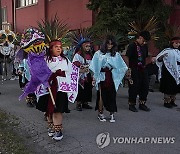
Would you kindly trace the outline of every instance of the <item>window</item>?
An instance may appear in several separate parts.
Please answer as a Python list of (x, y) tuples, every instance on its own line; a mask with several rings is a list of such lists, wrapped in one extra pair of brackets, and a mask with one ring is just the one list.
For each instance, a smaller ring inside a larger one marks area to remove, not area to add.
[(16, 6), (17, 8), (22, 7), (28, 6), (34, 4), (35, 4), (39, 1), (37, 0), (17, 0), (16, 3), (17, 1)]
[(1, 11), (2, 15), (2, 21), (3, 23), (7, 23), (7, 8), (5, 7), (1, 9), (2, 13)]

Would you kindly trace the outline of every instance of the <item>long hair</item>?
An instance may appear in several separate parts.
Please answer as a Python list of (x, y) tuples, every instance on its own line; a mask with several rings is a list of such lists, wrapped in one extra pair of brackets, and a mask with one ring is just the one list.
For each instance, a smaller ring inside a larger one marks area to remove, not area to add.
[[(52, 52), (53, 46), (54, 46), (56, 42), (58, 42), (62, 44), (61, 41), (57, 40), (54, 40), (49, 43), (49, 47), (46, 52), (46, 60), (49, 61), (47, 62), (52, 61), (52, 54), (53, 50)], [(68, 63), (68, 59), (66, 57), (63, 52), (63, 49), (60, 55), (62, 58), (66, 59), (67, 63)]]
[[(85, 52), (82, 46), (84, 43), (90, 43), (90, 44), (92, 43), (88, 40), (84, 42), (79, 46), (81, 47), (76, 47), (74, 54), (74, 55), (80, 51), (81, 53), (80, 54), (83, 58), (86, 64), (85, 53)], [(86, 53), (91, 55), (93, 58), (93, 55), (91, 49), (89, 50), (91, 51), (86, 52)]]
[(111, 56), (115, 56), (115, 55), (117, 51), (117, 44), (114, 36), (110, 35), (108, 35), (104, 41), (102, 46), (101, 47), (101, 51), (104, 55), (105, 54), (108, 52), (107, 46), (109, 42), (110, 41), (111, 41), (113, 46), (111, 50), (109, 51), (111, 54)]

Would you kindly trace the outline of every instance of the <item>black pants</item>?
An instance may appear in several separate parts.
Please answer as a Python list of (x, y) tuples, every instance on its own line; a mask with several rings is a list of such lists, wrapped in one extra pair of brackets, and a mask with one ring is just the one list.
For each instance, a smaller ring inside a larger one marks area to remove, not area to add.
[(78, 91), (78, 97), (77, 95), (76, 101), (83, 103), (91, 102), (92, 100), (92, 82), (85, 82), (84, 85), (84, 90), (79, 84)]
[[(107, 111), (111, 112), (114, 113), (112, 112), (117, 112), (116, 97), (116, 91), (114, 85), (112, 89), (105, 88), (101, 88), (101, 95), (103, 103), (103, 105)], [(99, 105), (100, 95), (100, 91), (97, 91), (97, 95), (96, 104), (95, 110), (99, 110)]]
[(19, 84), (20, 88), (24, 88), (25, 86), (28, 82), (28, 81), (25, 77), (25, 83), (22, 82), (22, 77), (23, 79), (22, 75), (19, 75)]
[(163, 63), (162, 70), (162, 78), (160, 80), (160, 92), (161, 92), (168, 95), (175, 95), (180, 92), (180, 83), (178, 86), (175, 80), (171, 74), (169, 72), (164, 64)]
[(148, 100), (147, 99), (148, 91), (149, 87), (148, 74), (147, 70), (145, 68), (142, 72), (142, 70), (132, 69), (131, 75), (133, 82), (133, 84), (129, 84), (129, 92), (128, 90), (129, 96), (129, 104), (135, 105), (136, 104), (136, 100), (138, 94), (139, 96), (139, 100), (144, 101)]

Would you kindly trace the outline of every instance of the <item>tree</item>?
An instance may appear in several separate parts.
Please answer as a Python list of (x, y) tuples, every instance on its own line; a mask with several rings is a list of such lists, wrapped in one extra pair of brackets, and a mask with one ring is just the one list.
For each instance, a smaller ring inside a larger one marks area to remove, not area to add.
[(98, 0), (90, 0), (88, 5), (87, 6), (89, 9), (94, 11), (97, 12), (97, 16), (95, 25), (92, 28), (92, 29), (95, 33), (99, 33), (97, 32), (102, 31), (102, 29), (107, 30), (118, 32), (119, 34), (125, 36), (123, 35), (127, 34), (127, 26), (130, 21), (132, 21), (132, 17), (133, 11), (131, 8), (127, 8), (126, 6), (123, 6), (123, 0), (102, 0), (104, 1)]
[[(87, 4), (87, 8), (95, 12), (96, 12), (97, 15), (96, 19), (96, 23), (93, 25), (91, 30), (95, 32), (95, 33), (102, 32), (102, 29), (107, 30), (114, 31), (124, 38), (126, 38), (129, 30), (129, 23), (134, 21), (135, 20), (140, 18), (143, 20), (147, 21), (154, 16), (157, 18), (159, 30), (158, 34), (162, 36), (165, 28), (164, 24), (165, 25), (166, 25), (172, 9), (170, 6), (165, 4), (163, 0), (89, 0), (89, 4)], [(156, 43), (161, 42), (161, 38)]]

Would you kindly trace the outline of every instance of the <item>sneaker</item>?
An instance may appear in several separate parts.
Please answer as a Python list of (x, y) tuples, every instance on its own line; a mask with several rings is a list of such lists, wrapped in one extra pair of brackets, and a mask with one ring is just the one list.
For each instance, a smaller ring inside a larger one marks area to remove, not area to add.
[(72, 111), (69, 109), (68, 108), (66, 112), (65, 110), (65, 113), (70, 113)]
[(111, 114), (110, 117), (110, 122), (113, 123), (115, 122), (114, 114)]
[(177, 107), (179, 105), (175, 104), (174, 100), (173, 102), (172, 100), (170, 104), (173, 106), (171, 107)]
[(102, 122), (106, 122), (106, 120), (104, 114), (98, 114), (98, 119)]
[(138, 112), (138, 111), (135, 106), (136, 105), (129, 105), (129, 110), (133, 112)]
[(15, 77), (10, 78), (11, 81), (14, 81), (15, 79)]
[(145, 104), (139, 104), (139, 109), (145, 111), (149, 112), (150, 111), (150, 107), (149, 109)]
[(32, 103), (34, 107), (37, 105), (37, 101), (35, 99)]
[(149, 89), (149, 92), (154, 92), (154, 90), (153, 89)]
[(16, 76), (15, 79), (18, 80), (19, 80), (19, 76)]
[(48, 135), (49, 137), (53, 137), (55, 135), (55, 131), (50, 128), (48, 130)]
[(90, 105), (86, 103), (87, 104), (82, 104), (82, 108), (87, 109), (93, 109)]
[(172, 108), (174, 106), (170, 103), (164, 103), (164, 107), (168, 108)]
[(78, 111), (82, 111), (82, 105), (80, 104), (76, 106), (76, 110)]
[(30, 103), (32, 102), (27, 102), (27, 106), (30, 107), (34, 107), (34, 104)]
[(45, 113), (44, 115), (44, 119), (43, 117), (44, 121), (47, 121), (47, 117)]
[(54, 136), (51, 138), (53, 139), (57, 141), (58, 141), (62, 140), (63, 136), (62, 132), (60, 130), (59, 132), (55, 132)]

